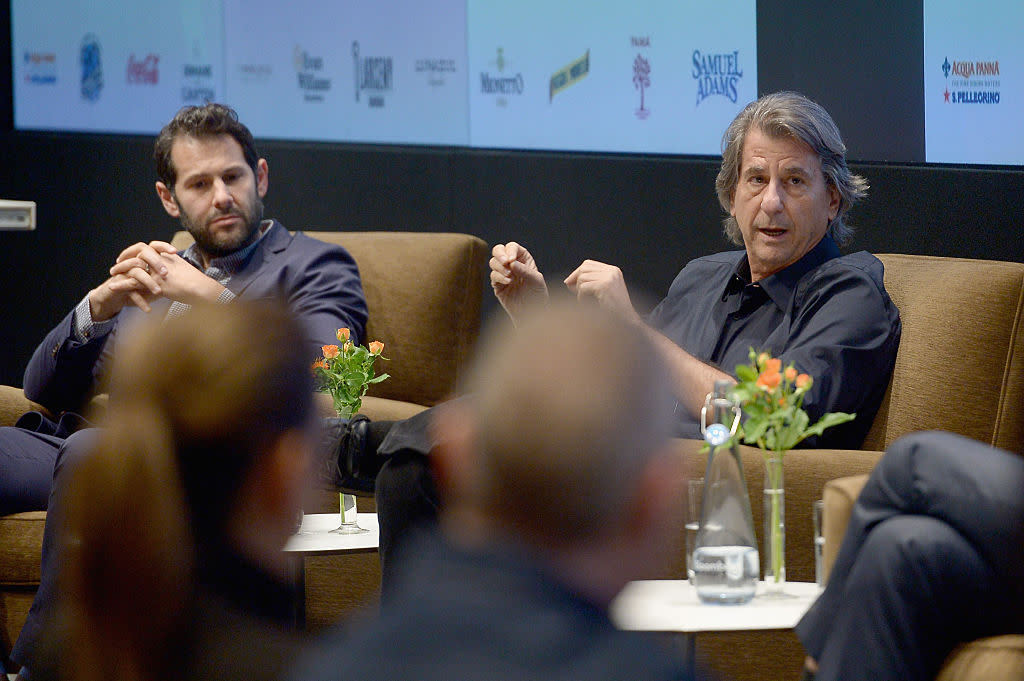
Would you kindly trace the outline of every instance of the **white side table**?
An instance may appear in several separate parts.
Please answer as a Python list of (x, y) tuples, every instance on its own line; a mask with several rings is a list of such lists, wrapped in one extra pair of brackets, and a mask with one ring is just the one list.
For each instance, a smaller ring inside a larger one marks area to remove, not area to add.
[(329, 531), (340, 525), (340, 513), (308, 514), (304, 515), (299, 532), (291, 537), (284, 547), (284, 551), (295, 558), (296, 583), (295, 588), (295, 622), (299, 628), (305, 627), (305, 556), (315, 556), (336, 555), (350, 553), (365, 553), (376, 552), (379, 547), (379, 527), (377, 514), (358, 512), (357, 517), (358, 524), (369, 532), (358, 534), (338, 534)]
[(693, 587), (687, 580), (648, 580), (629, 583), (613, 602), (610, 609), (611, 619), (622, 630), (677, 633), (681, 634), (684, 653), (692, 676), (694, 671), (696, 634), (702, 632), (784, 629), (792, 629), (815, 601), (821, 591), (815, 583), (799, 582), (787, 582), (785, 589), (786, 597), (778, 598), (764, 596), (764, 582), (760, 583), (754, 599), (742, 605), (701, 604)]

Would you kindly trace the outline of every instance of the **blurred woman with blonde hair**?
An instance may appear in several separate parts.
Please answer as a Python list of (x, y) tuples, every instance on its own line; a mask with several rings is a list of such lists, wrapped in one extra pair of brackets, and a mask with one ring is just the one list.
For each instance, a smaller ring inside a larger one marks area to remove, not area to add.
[(192, 678), (277, 678), (300, 644), (297, 634), (288, 631), (293, 601), (290, 566), (281, 549), (291, 532), (311, 475), (316, 423), (312, 408), (313, 384), (299, 326), (283, 306), (235, 302), (231, 305), (197, 307), (181, 317), (145, 327), (120, 349), (112, 375), (109, 408), (93, 452), (78, 464), (68, 496), (65, 535), (68, 559), (60, 576), (61, 598), (50, 639), (52, 670), (32, 670), (34, 679), (50, 675), (80, 681)]

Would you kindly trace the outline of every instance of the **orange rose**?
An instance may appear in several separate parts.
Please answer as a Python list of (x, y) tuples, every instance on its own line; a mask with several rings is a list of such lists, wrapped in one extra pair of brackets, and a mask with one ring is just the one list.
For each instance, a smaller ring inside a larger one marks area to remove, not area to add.
[(771, 371), (767, 369), (758, 376), (756, 384), (760, 387), (770, 390), (774, 390), (779, 385), (782, 377), (779, 371)]
[(799, 374), (796, 378), (795, 384), (798, 389), (808, 388), (809, 389), (813, 383), (813, 379), (807, 374)]
[(797, 373), (798, 373), (794, 367), (790, 366), (785, 369), (784, 375), (786, 380), (790, 382), (795, 381), (797, 377)]
[(343, 342), (349, 340), (350, 336), (350, 330), (347, 328), (338, 328), (336, 336), (338, 340)]
[(311, 368), (314, 370), (319, 369), (324, 369), (324, 370), (328, 369), (326, 362), (322, 359), (318, 359), (313, 363)]
[(368, 349), (371, 355), (378, 355), (382, 352), (384, 347), (384, 343), (379, 341), (373, 341), (369, 343)]
[(772, 372), (777, 373), (781, 371), (781, 359), (777, 358), (769, 358), (765, 363), (764, 367), (764, 371), (768, 371)]
[(321, 348), (325, 359), (331, 359), (336, 358), (339, 354), (339, 349), (337, 345), (325, 345)]

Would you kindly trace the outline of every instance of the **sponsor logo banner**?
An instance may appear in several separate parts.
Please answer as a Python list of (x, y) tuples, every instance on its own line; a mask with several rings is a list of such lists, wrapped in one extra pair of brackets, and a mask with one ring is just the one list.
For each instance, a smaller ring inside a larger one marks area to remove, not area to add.
[(213, 78), (213, 66), (209, 64), (184, 64), (183, 69), (183, 84), (181, 90), (181, 98), (184, 105), (201, 105), (216, 100), (216, 93)]
[(549, 86), (549, 103), (555, 95), (561, 92), (585, 77), (589, 72), (590, 63), (589, 58), (590, 50), (588, 49), (584, 55), (556, 72), (551, 76)]
[(393, 89), (393, 58), (389, 56), (383, 57), (370, 57), (360, 56), (360, 45), (358, 41), (354, 41), (352, 46), (355, 71), (355, 101), (360, 102), (360, 93), (365, 90), (368, 94), (367, 103), (370, 108), (381, 108), (385, 106), (384, 93), (389, 92)]
[(293, 53), (294, 65), (297, 76), (297, 85), (303, 96), (303, 100), (307, 102), (322, 102), (325, 98), (325, 94), (331, 90), (331, 80), (322, 76), (324, 68), (324, 57), (313, 55), (296, 45)]
[[(634, 112), (637, 118), (641, 120), (646, 120), (650, 114), (650, 110), (645, 105), (645, 92), (651, 85), (651, 65), (647, 57), (642, 53), (638, 53), (633, 61), (632, 80), (635, 89), (639, 90), (639, 106)], [(631, 36), (630, 41), (631, 47), (638, 48), (649, 48), (651, 44), (650, 36)]]
[(129, 55), (126, 70), (126, 83), (134, 85), (157, 85), (159, 81), (159, 56), (153, 53), (147, 54), (143, 59), (137, 59), (135, 53)]
[(946, 84), (943, 94), (943, 102), (954, 104), (999, 104), (1001, 95), (1000, 64), (999, 60), (950, 60), (946, 56), (941, 66)]
[(81, 76), (80, 89), (82, 98), (88, 101), (96, 101), (102, 92), (103, 84), (103, 78), (101, 54), (101, 46), (97, 37), (90, 32), (84, 36), (81, 43), (79, 57), (81, 69)]
[(36, 85), (49, 85), (56, 84), (57, 79), (56, 62), (56, 53), (49, 53), (24, 51), (24, 81), (29, 84)]
[(743, 71), (740, 67), (739, 50), (728, 52), (705, 53), (696, 48), (692, 54), (692, 65), (691, 74), (697, 86), (695, 106), (699, 106), (706, 98), (713, 96), (721, 96), (733, 103), (737, 103), (739, 86), (743, 76)]

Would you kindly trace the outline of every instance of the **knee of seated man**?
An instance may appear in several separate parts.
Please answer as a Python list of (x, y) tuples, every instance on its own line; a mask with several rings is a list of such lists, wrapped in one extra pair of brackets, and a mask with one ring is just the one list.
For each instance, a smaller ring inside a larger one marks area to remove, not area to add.
[(972, 544), (952, 527), (941, 520), (921, 515), (906, 515), (890, 518), (874, 527), (869, 534), (860, 555), (870, 557), (870, 563), (876, 569), (863, 571), (860, 578), (905, 584), (907, 588), (918, 589), (929, 582), (938, 587), (967, 583), (977, 584), (991, 576), (991, 568)]
[(65, 478), (75, 466), (91, 452), (97, 440), (99, 432), (99, 428), (85, 428), (74, 433), (64, 440), (58, 450), (54, 466), (54, 481)]

